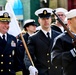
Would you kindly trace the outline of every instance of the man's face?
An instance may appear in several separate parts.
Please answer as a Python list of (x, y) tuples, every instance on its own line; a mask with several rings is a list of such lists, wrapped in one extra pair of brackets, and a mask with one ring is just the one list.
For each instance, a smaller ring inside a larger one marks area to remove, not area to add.
[(0, 22), (0, 32), (4, 34), (8, 31), (9, 27), (9, 22)]
[(38, 22), (40, 23), (41, 27), (45, 29), (50, 27), (51, 23), (51, 17), (47, 18), (39, 18)]
[(66, 17), (63, 12), (58, 12), (57, 14), (60, 19), (64, 22), (64, 21)]
[(70, 29), (75, 29), (76, 31), (76, 17), (72, 18), (68, 21), (68, 23), (70, 27)]

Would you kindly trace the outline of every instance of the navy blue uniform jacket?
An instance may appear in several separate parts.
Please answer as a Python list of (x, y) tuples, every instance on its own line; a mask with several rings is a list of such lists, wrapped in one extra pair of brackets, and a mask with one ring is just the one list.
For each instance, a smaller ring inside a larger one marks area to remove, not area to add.
[(11, 35), (7, 34), (7, 41), (4, 41), (0, 36), (0, 75), (15, 75), (16, 70), (17, 71), (20, 71), (21, 69), (18, 57), (19, 55), (17, 53), (17, 42), (15, 37)]
[(63, 67), (64, 73), (64, 75), (76, 75), (76, 57), (73, 57), (72, 53), (71, 55), (71, 50), (74, 48), (73, 43), (73, 39), (67, 34), (69, 33), (62, 33), (62, 34), (58, 36), (55, 40), (54, 45), (53, 47), (51, 57), (52, 55), (52, 62), (55, 66), (59, 66)]
[[(36, 68), (38, 69), (39, 74), (37, 75), (61, 75), (61, 72), (59, 68), (55, 67), (51, 64), (51, 50), (54, 38), (58, 35), (60, 34), (53, 30), (52, 30), (51, 34), (51, 38), (49, 42), (49, 40), (41, 30), (39, 31), (34, 35), (30, 37), (29, 36), (28, 45), (28, 49), (30, 53)], [(29, 67), (31, 65), (30, 63)]]

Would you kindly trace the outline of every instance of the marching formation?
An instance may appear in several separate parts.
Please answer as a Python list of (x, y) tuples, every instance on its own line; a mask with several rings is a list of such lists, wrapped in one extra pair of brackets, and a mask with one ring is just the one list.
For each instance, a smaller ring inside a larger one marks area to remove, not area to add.
[[(50, 8), (41, 8), (37, 10), (36, 9), (35, 14), (38, 18), (38, 24), (36, 23), (34, 19), (28, 19), (24, 21), (24, 25), (23, 26), (25, 33), (23, 34), (21, 33), (17, 36), (16, 37), (9, 33), (8, 32), (8, 31), (10, 27), (11, 20), (13, 16), (12, 16), (11, 12), (5, 11), (7, 10), (0, 11), (0, 75), (76, 75), (76, 65), (75, 67), (76, 61), (76, 9), (73, 9), (69, 11), (65, 10), (67, 9), (61, 8), (57, 8), (54, 10)], [(54, 15), (55, 21), (56, 22), (52, 22), (52, 15)], [(14, 29), (13, 31), (15, 31)]]

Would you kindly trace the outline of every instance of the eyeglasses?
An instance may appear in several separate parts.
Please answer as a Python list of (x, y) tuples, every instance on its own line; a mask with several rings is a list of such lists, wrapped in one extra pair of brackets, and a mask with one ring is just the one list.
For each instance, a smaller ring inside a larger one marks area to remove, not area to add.
[(58, 14), (58, 16), (66, 16), (63, 14)]

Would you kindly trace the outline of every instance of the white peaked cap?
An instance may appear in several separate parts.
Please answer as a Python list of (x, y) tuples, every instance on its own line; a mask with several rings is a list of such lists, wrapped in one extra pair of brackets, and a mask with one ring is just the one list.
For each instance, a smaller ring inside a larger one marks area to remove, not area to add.
[(46, 12), (52, 14), (52, 9), (50, 8), (42, 8), (38, 9), (35, 13), (36, 16), (38, 16), (38, 15), (43, 13), (44, 10), (48, 11)]
[(26, 20), (24, 21), (24, 25), (31, 22), (35, 22), (35, 20), (31, 19)]
[(8, 11), (4, 10), (2, 11), (0, 11), (0, 15), (1, 17), (4, 13), (8, 13), (8, 17), (9, 15), (11, 18), (12, 14)]
[(76, 9), (73, 9), (71, 10), (65, 14), (68, 20), (69, 19), (75, 17), (76, 17)]
[(62, 13), (66, 14), (64, 13), (69, 12), (64, 8), (59, 8), (55, 9), (56, 11), (56, 13), (60, 12), (64, 12)]
[(0, 21), (6, 21), (10, 22), (11, 20), (12, 13), (11, 15), (10, 12), (3, 10), (4, 11), (0, 11)]
[(37, 24), (36, 24), (34, 19), (29, 19), (24, 21), (24, 27), (23, 25), (24, 28), (29, 25), (32, 25), (37, 26)]

